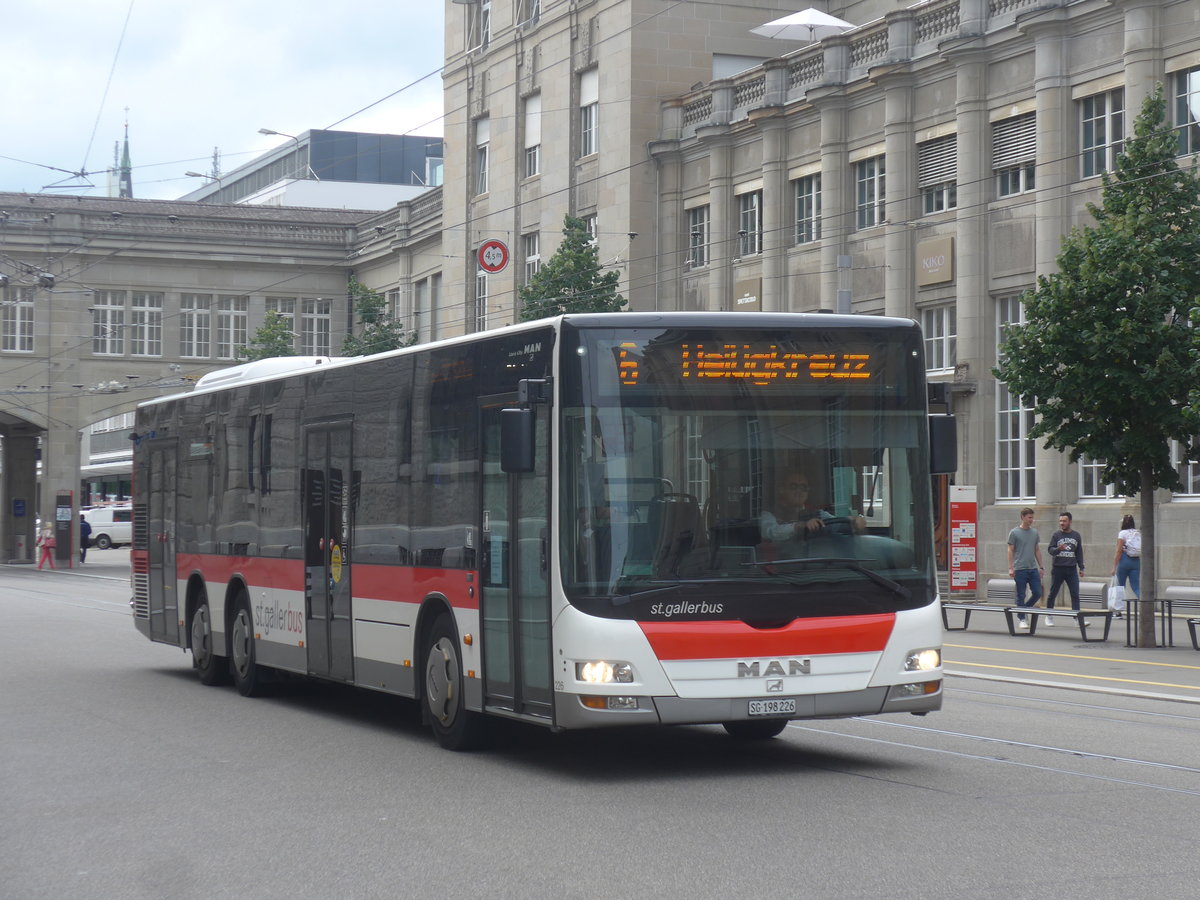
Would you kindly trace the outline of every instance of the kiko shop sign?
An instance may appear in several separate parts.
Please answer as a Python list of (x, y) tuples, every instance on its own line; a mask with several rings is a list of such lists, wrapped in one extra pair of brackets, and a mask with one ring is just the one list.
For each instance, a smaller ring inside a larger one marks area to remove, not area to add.
[(954, 236), (945, 236), (918, 243), (916, 250), (917, 287), (922, 287), (952, 282), (955, 276), (954, 269)]

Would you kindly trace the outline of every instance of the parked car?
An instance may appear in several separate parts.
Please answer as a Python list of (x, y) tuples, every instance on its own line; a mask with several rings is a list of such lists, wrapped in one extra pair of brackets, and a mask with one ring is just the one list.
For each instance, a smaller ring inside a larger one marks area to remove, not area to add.
[(91, 546), (97, 549), (102, 550), (130, 544), (132, 539), (132, 505), (124, 506), (99, 507), (82, 509), (81, 513), (92, 527)]

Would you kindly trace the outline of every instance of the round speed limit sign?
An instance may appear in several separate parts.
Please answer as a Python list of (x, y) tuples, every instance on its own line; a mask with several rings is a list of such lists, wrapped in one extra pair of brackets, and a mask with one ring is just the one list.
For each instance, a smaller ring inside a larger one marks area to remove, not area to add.
[(501, 271), (507, 266), (509, 259), (509, 251), (503, 241), (493, 239), (485, 242), (480, 246), (478, 253), (479, 267), (488, 273), (497, 273)]

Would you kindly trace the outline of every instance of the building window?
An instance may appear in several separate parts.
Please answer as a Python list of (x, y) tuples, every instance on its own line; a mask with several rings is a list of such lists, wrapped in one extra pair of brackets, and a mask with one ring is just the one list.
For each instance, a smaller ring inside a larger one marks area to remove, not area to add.
[(488, 190), (490, 131), (490, 119), (482, 118), (475, 121), (476, 156), (475, 154), (475, 195), (485, 194)]
[(885, 219), (885, 160), (882, 155), (859, 161), (855, 165), (856, 197), (856, 227), (861, 230), (882, 224)]
[(762, 248), (762, 191), (758, 190), (738, 195), (738, 220), (739, 256), (742, 257), (759, 254)]
[(243, 296), (219, 296), (217, 303), (217, 358), (222, 359), (234, 359), (239, 356), (247, 341), (248, 298)]
[(181, 295), (180, 314), (180, 357), (207, 359), (210, 355), (211, 327), (211, 306), (212, 296), (208, 294), (194, 294), (186, 293)]
[(540, 0), (518, 0), (516, 20), (517, 28), (531, 28), (536, 25), (540, 17)]
[(1004, 197), (1032, 191), (1035, 186), (1036, 141), (1036, 113), (1029, 113), (993, 123), (992, 135), (992, 163), (997, 182), (997, 196)]
[(444, 160), (442, 157), (427, 157), (425, 161), (425, 172), (426, 172), (424, 184), (430, 187), (440, 186), (443, 184)]
[(487, 331), (488, 326), (488, 276), (484, 270), (480, 269), (476, 272), (475, 285), (475, 332)]
[(1200, 66), (1191, 68), (1172, 74), (1173, 122), (1179, 131), (1179, 155), (1190, 155), (1200, 152)]
[(34, 305), (32, 288), (11, 286), (5, 288), (0, 292), (3, 302), (0, 306), (0, 350), (7, 351), (28, 353), (33, 351)]
[(956, 308), (954, 304), (947, 304), (922, 310), (921, 314), (926, 356), (926, 367), (928, 371), (938, 371), (953, 370), (956, 364)]
[(1080, 458), (1078, 463), (1079, 477), (1079, 493), (1080, 499), (1114, 499), (1118, 496), (1116, 492), (1115, 486), (1102, 484), (1101, 475), (1105, 462), (1101, 460), (1095, 460), (1085, 455)]
[(795, 214), (795, 244), (801, 244), (819, 240), (821, 236), (821, 176), (817, 174), (800, 178), (794, 181)]
[(491, 8), (491, 0), (478, 0), (478, 2), (469, 4), (467, 10), (468, 22), (467, 51), (486, 50), (490, 42)]
[(708, 205), (704, 205), (687, 210), (688, 234), (688, 251), (687, 262), (692, 267), (699, 267), (707, 265), (709, 261), (710, 219), (710, 209)]
[(923, 214), (929, 214), (955, 208), (957, 204), (957, 135), (951, 135), (918, 144), (918, 185), (921, 193)]
[(95, 291), (93, 295), (93, 353), (99, 355), (124, 355), (124, 337), (126, 296), (124, 291)]
[(301, 306), (300, 350), (302, 355), (313, 356), (326, 356), (330, 353), (331, 341), (332, 300), (325, 298), (303, 299)]
[[(997, 452), (996, 499), (1031, 500), (1036, 496), (1035, 440), (1028, 436), (1035, 420), (1032, 407), (1022, 405), (1021, 399), (1009, 392), (1005, 384), (997, 382), (997, 425), (996, 430)], [(997, 299), (997, 342), (1003, 339), (1005, 327), (1024, 322), (1024, 313), (1019, 293)]]
[(541, 114), (541, 98), (540, 93), (527, 97), (524, 104), (524, 141), (525, 145), (524, 160), (524, 177), (528, 178), (540, 174)]
[(1109, 92), (1086, 97), (1079, 101), (1081, 120), (1081, 173), (1084, 179), (1115, 170), (1116, 158), (1122, 152), (1124, 129), (1124, 89), (1117, 89)]
[[(1181, 490), (1176, 492), (1174, 496), (1200, 496), (1200, 450), (1178, 442), (1172, 442), (1172, 452), (1174, 463), (1183, 486)], [(1196, 438), (1192, 443), (1200, 448), (1200, 438)]]
[(594, 68), (582, 73), (579, 77), (580, 98), (579, 103), (579, 117), (580, 133), (579, 156), (583, 157), (596, 153), (598, 148), (598, 69)]
[(418, 340), (424, 342), (434, 339), (436, 335), (434, 327), (434, 312), (436, 308), (440, 286), (440, 274), (435, 274), (417, 282), (415, 287), (414, 308), (412, 328), (416, 333)]
[(524, 280), (527, 285), (541, 268), (540, 251), (540, 235), (537, 231), (522, 235), (522, 243), (524, 259)]
[(590, 214), (582, 217), (586, 232), (589, 236), (590, 243), (594, 244), (598, 244), (598, 218), (597, 214)]
[(133, 292), (132, 296), (130, 328), (130, 350), (132, 355), (141, 356), (162, 356), (162, 320), (164, 294), (157, 293)]

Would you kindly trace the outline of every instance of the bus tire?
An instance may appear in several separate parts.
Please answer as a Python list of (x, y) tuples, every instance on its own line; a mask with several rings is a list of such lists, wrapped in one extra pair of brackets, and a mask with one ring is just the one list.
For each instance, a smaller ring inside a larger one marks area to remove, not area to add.
[(482, 714), (466, 710), (463, 695), (464, 678), (453, 621), (448, 613), (441, 613), (428, 632), (424, 657), (424, 708), (437, 741), (443, 748), (455, 751), (468, 751), (482, 746), (486, 737), (486, 723)]
[(722, 723), (724, 728), (729, 735), (740, 740), (764, 740), (774, 738), (784, 730), (790, 720), (784, 719), (757, 719), (755, 720), (741, 720)]
[(190, 634), (193, 663), (202, 684), (211, 686), (224, 684), (229, 681), (230, 667), (228, 658), (216, 655), (211, 626), (211, 612), (206, 595), (202, 590), (197, 599), (197, 604), (192, 616)]
[(234, 613), (231, 630), (231, 670), (235, 685), (242, 696), (250, 697), (262, 694), (266, 678), (262, 667), (256, 663), (256, 651), (252, 616), (246, 592), (241, 591), (234, 601)]

